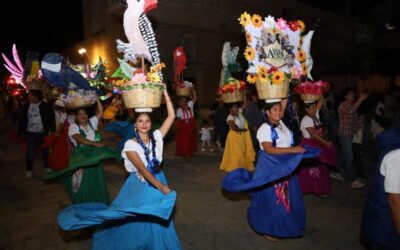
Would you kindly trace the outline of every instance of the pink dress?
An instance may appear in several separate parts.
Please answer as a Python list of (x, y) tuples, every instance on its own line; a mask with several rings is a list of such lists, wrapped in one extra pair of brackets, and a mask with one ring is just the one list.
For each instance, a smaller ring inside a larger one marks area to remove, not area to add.
[[(320, 154), (318, 158), (308, 159), (303, 160), (300, 166), (298, 176), (299, 181), (301, 188), (303, 194), (330, 195), (332, 192), (332, 186), (330, 177), (328, 169), (328, 166), (336, 167), (337, 161), (336, 149), (333, 145), (329, 148), (315, 139), (311, 138), (308, 132), (306, 134), (306, 128), (313, 126), (317, 133), (322, 136), (323, 130), (318, 115), (314, 119), (308, 116), (303, 117), (301, 124), (301, 129), (303, 133), (303, 138), (301, 144), (319, 148), (321, 150)], [(310, 125), (312, 121), (312, 125)]]

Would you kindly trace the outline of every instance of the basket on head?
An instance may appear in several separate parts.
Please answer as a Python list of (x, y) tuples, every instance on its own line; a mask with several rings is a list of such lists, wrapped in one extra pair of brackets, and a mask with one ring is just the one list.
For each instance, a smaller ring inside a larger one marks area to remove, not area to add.
[(176, 88), (177, 97), (178, 96), (186, 96), (191, 97), (192, 91), (192, 89), (193, 87), (184, 86), (186, 87), (180, 87), (179, 84)]
[(92, 106), (94, 104), (93, 100), (89, 100), (85, 99), (82, 97), (76, 97), (70, 102), (65, 104), (68, 110), (69, 109), (73, 109), (86, 108)]
[(263, 80), (256, 79), (256, 87), (259, 100), (260, 99), (264, 99), (262, 100), (269, 99), (286, 98), (288, 95), (289, 83), (286, 81), (281, 82), (283, 83), (277, 84), (272, 84), (270, 80), (269, 79)]
[(321, 97), (321, 95), (305, 94), (301, 94), (300, 96), (301, 100), (302, 100), (307, 103), (308, 102), (313, 102), (318, 101)]
[(242, 90), (236, 89), (231, 93), (232, 92), (223, 93), (221, 94), (221, 98), (222, 102), (227, 103), (232, 103), (239, 102), (243, 101), (243, 97), (244, 91)]
[(159, 107), (161, 103), (162, 89), (160, 88), (154, 87), (156, 88), (148, 88), (140, 89), (142, 88), (133, 89), (128, 91), (124, 91), (122, 92), (122, 96), (124, 103), (127, 108), (152, 108)]

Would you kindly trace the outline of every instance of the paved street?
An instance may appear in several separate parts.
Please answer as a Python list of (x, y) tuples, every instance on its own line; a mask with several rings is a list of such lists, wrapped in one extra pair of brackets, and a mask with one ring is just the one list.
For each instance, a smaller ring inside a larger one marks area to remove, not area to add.
[[(173, 157), (174, 143), (168, 143), (165, 149), (164, 169), (170, 185), (178, 194), (175, 215), (175, 223), (182, 245), (186, 249), (326, 249), (363, 249), (358, 242), (359, 228), (366, 189), (349, 189), (349, 183), (334, 181), (334, 195), (327, 199), (311, 196), (304, 196), (307, 214), (307, 222), (305, 236), (299, 239), (287, 239), (274, 243), (269, 242), (255, 233), (249, 228), (246, 218), (246, 210), (250, 200), (246, 194), (229, 194), (221, 191), (220, 182), (224, 174), (219, 171), (220, 153), (199, 153), (190, 161)], [(39, 158), (35, 163), (34, 178), (26, 180), (24, 169), (24, 155), (19, 146), (11, 136), (11, 125), (4, 120), (0, 122), (0, 149), (5, 153), (0, 164), (0, 249), (91, 249), (90, 230), (69, 233), (61, 231), (56, 222), (56, 214), (69, 203), (68, 197), (58, 183), (45, 183), (39, 179), (43, 171)], [(106, 176), (110, 193), (114, 198), (127, 175), (122, 165), (108, 160), (105, 165)], [(105, 141), (113, 146), (119, 138), (108, 134), (104, 134)]]

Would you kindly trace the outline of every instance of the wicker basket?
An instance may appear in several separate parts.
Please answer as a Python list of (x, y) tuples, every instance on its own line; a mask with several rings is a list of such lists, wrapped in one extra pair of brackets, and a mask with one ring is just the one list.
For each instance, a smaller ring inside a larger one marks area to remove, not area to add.
[(221, 98), (223, 103), (232, 103), (239, 102), (243, 101), (243, 94), (244, 92), (237, 89), (235, 89), (234, 92), (230, 93), (230, 92), (221, 94)]
[(182, 88), (183, 87), (177, 86), (176, 89), (177, 96), (186, 96), (191, 97), (192, 93), (192, 87), (186, 87), (186, 86)]
[(256, 86), (257, 92), (259, 99), (264, 99), (262, 100), (269, 99), (285, 98), (289, 95), (288, 94), (289, 83), (285, 81), (279, 84), (272, 84), (270, 80), (268, 79), (264, 81), (261, 81), (257, 79), (256, 82)]
[(161, 100), (162, 92), (159, 88), (155, 88), (135, 89), (127, 91), (123, 91), (122, 96), (124, 102), (126, 107), (129, 108), (152, 108), (159, 107), (161, 103)]
[(73, 109), (86, 108), (94, 104), (94, 101), (92, 100), (87, 100), (82, 97), (77, 97), (71, 102), (66, 104), (67, 109)]
[(321, 95), (305, 94), (301, 94), (300, 97), (304, 102), (311, 102), (318, 101), (321, 97)]

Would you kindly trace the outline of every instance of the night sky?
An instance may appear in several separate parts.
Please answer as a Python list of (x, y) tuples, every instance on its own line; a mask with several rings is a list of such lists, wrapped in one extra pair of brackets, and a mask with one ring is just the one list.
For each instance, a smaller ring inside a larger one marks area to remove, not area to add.
[[(2, 15), (0, 15), (1, 30), (0, 45), (0, 51), (11, 57), (12, 44), (16, 43), (18, 51), (23, 62), (28, 51), (36, 51), (41, 56), (49, 52), (60, 52), (64, 49), (83, 39), (82, 8), (80, 0), (54, 1), (43, 1), (39, 0), (33, 1), (18, 1), (12, 0), (10, 1), (2, 1), (1, 4)], [(5, 72), (5, 68), (0, 66), (0, 76), (4, 76)]]

